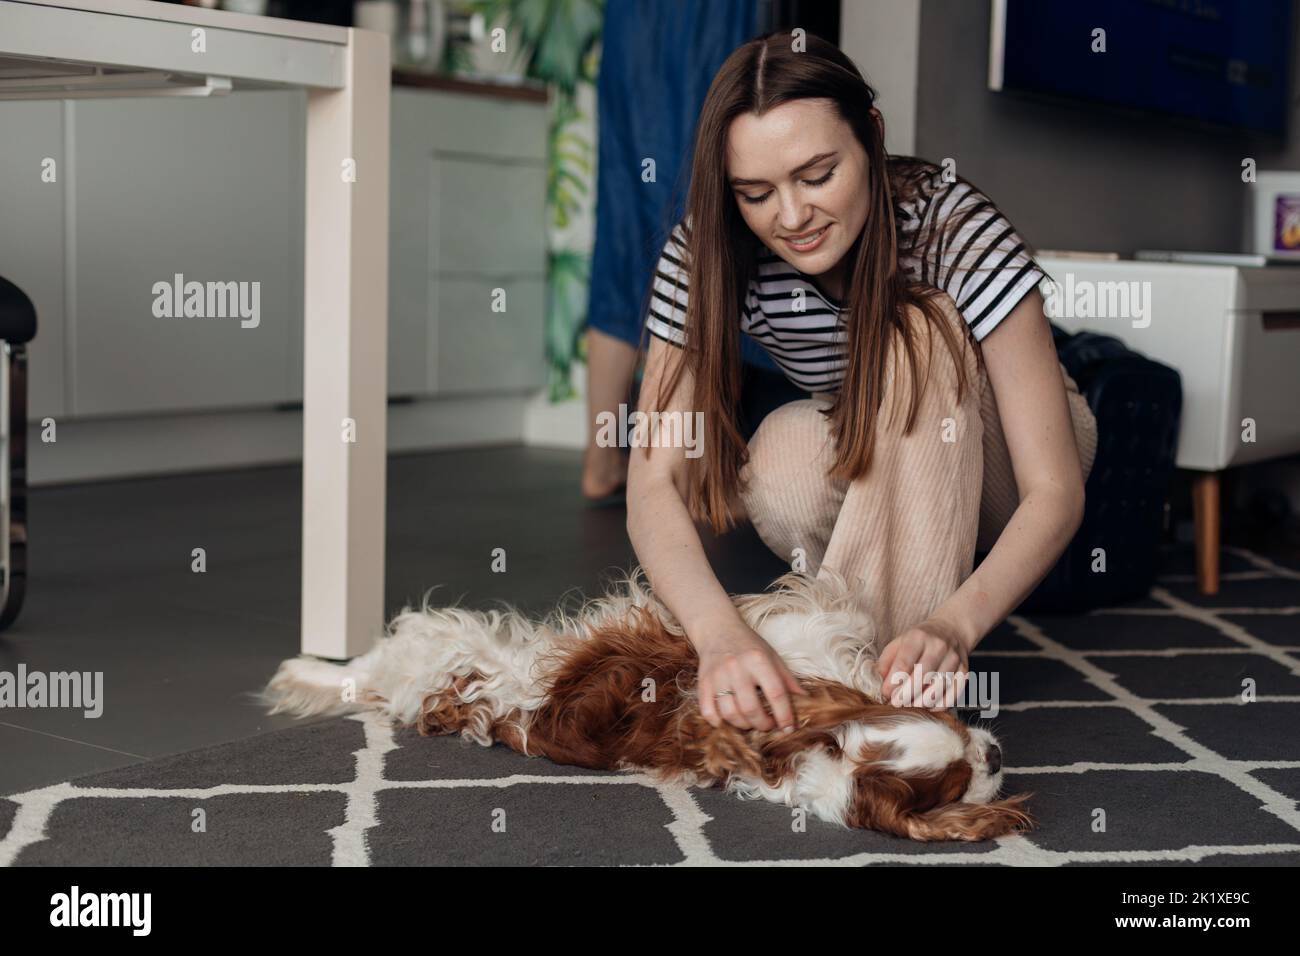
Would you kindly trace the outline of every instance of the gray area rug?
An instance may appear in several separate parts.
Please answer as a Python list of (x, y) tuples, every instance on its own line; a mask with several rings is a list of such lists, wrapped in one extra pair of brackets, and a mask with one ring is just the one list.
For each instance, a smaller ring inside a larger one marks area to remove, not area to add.
[[(1232, 549), (1219, 595), (1199, 596), (1189, 572), (1168, 574), (1146, 600), (1085, 615), (1013, 617), (987, 638), (971, 659), (972, 670), (999, 672), (1001, 713), (990, 722), (1007, 754), (1005, 793), (1032, 791), (1037, 831), (982, 844), (919, 844), (878, 834), (843, 830), (810, 818), (798, 828), (788, 808), (657, 783), (643, 776), (588, 772), (450, 738), (423, 738), (367, 715), (328, 720), (0, 798), (0, 865), (669, 865), (692, 864), (1287, 865), (1300, 862), (1300, 569)], [(1253, 682), (1255, 701), (1242, 702), (1243, 681)]]

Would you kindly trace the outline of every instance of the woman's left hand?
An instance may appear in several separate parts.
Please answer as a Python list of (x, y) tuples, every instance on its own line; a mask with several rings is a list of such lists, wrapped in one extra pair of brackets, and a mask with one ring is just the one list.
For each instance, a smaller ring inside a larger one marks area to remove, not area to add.
[[(958, 631), (950, 625), (935, 620), (927, 620), (899, 635), (885, 647), (876, 665), (877, 673), (882, 677), (881, 698), (896, 706), (924, 706), (934, 710), (948, 709), (955, 706), (968, 678), (968, 651)], [(919, 683), (915, 672), (919, 663), (920, 669)]]

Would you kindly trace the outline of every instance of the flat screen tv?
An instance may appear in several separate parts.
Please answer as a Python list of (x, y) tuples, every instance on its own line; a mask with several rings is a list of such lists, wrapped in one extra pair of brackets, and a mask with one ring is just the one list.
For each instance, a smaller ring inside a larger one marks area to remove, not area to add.
[[(1287, 125), (1292, 0), (993, 0), (990, 36), (989, 85), (992, 90), (1071, 99), (1172, 117), (1220, 130), (1240, 130), (1283, 136)], [(1104, 30), (1105, 52), (1095, 52), (1098, 30)]]

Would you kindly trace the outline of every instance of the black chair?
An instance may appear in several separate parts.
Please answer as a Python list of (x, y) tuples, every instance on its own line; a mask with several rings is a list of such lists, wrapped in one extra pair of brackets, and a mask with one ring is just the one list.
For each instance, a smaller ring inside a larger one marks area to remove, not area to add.
[(19, 614), (24, 598), (27, 568), (26, 461), (27, 386), (27, 365), (26, 344), (34, 338), (37, 326), (35, 309), (30, 299), (16, 286), (0, 277), (0, 344), (4, 352), (0, 367), (0, 630), (10, 625)]
[[(1118, 338), (1085, 331), (1072, 334), (1052, 325), (1059, 358), (1086, 398), (1097, 420), (1098, 448), (1086, 486), (1085, 516), (1071, 543), (1045, 579), (1017, 609), (1022, 612), (1077, 612), (1144, 597), (1149, 593), (1157, 574), (1165, 504), (1173, 476), (1182, 403), (1181, 377), (1177, 370), (1132, 351)], [(1096, 570), (1096, 548), (1104, 551), (1105, 571)]]

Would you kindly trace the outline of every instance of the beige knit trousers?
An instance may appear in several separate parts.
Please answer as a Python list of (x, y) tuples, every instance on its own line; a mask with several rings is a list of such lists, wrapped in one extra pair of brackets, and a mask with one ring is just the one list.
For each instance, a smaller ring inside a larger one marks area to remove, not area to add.
[[(921, 330), (915, 344), (921, 381), (932, 368), (910, 435), (901, 434), (911, 393), (911, 372), (905, 357), (891, 356), (871, 465), (866, 475), (850, 483), (827, 477), (833, 458), (833, 438), (823, 413), (830, 400), (822, 395), (785, 404), (764, 418), (749, 444), (749, 460), (742, 472), (741, 506), (764, 543), (792, 567), (818, 574), (832, 568), (857, 589), (886, 642), (929, 616), (972, 573), (975, 550), (989, 551), (1019, 504), (1019, 495), (993, 391), (971, 345), (965, 347), (967, 393), (959, 403), (956, 397), (956, 368), (940, 335), (930, 335), (927, 361), (927, 333)], [(1091, 469), (1097, 445), (1096, 420), (1072, 378), (1061, 368), (1085, 480)], [(893, 395), (902, 396), (902, 406), (892, 424), (885, 413)], [(962, 322), (951, 306), (944, 310), (951, 323)], [(962, 324), (962, 341), (970, 343)]]

